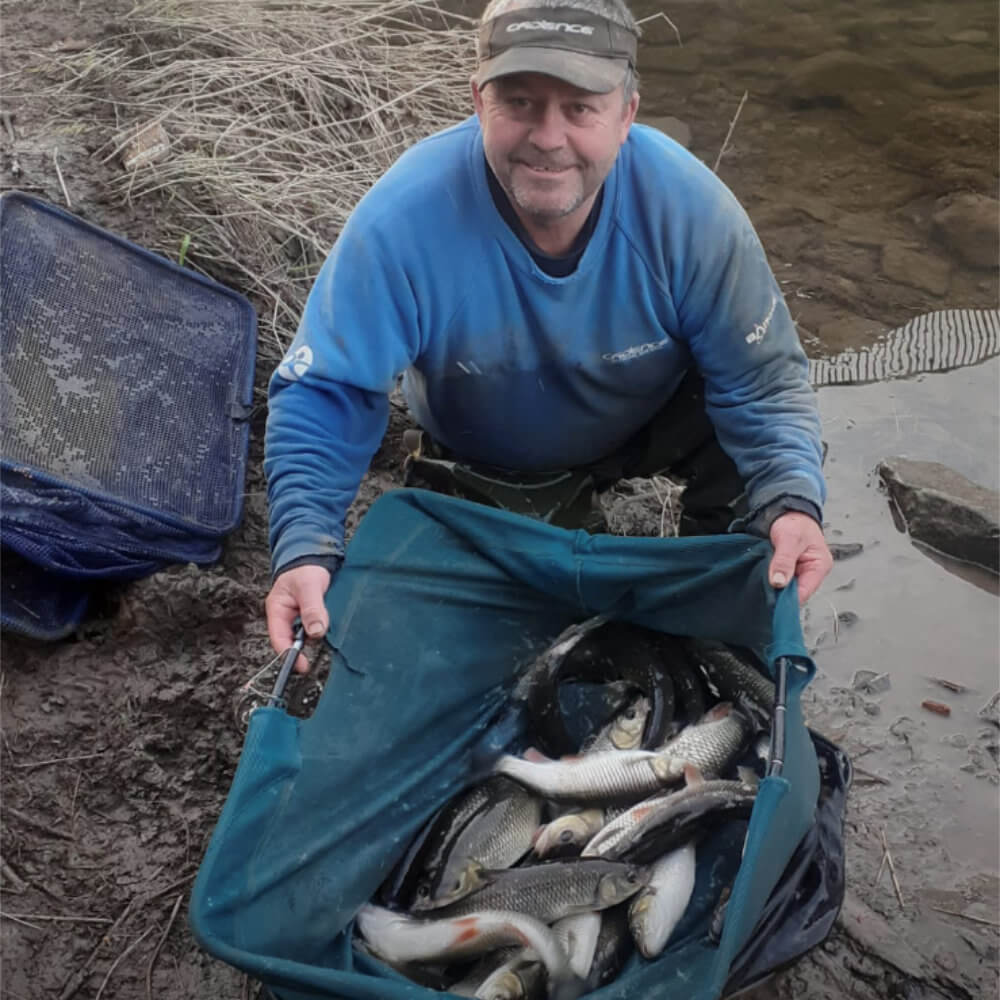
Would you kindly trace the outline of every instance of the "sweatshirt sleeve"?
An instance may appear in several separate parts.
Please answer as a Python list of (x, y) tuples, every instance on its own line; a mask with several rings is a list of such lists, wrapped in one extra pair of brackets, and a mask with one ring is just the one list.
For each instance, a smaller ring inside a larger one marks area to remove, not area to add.
[(814, 392), (808, 380), (808, 364), (781, 292), (748, 216), (724, 187), (705, 202), (705, 211), (691, 220), (684, 238), (689, 247), (680, 257), (679, 320), (705, 384), (706, 410), (724, 450), (731, 456), (747, 486), (751, 518), (780, 497), (795, 497), (812, 503), (820, 514), (825, 497), (819, 417)]
[(327, 557), (344, 554), (344, 518), (387, 427), (389, 407), (388, 396), (397, 377), (418, 354), (419, 336), (417, 307), (405, 269), (390, 240), (380, 231), (377, 212), (363, 200), (345, 227), (310, 291), (295, 339), (270, 381), (264, 464), (268, 487), (272, 573), (305, 556)]

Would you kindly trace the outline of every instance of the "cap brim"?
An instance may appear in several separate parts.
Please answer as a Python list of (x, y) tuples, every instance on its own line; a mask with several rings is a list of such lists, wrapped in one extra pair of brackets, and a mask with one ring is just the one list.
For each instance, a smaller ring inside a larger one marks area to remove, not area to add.
[(480, 86), (500, 77), (521, 73), (539, 73), (560, 79), (584, 90), (596, 93), (609, 93), (623, 83), (628, 66), (628, 59), (614, 59), (557, 49), (552, 49), (535, 46), (522, 46), (508, 49), (491, 59), (483, 60), (476, 73), (476, 82)]

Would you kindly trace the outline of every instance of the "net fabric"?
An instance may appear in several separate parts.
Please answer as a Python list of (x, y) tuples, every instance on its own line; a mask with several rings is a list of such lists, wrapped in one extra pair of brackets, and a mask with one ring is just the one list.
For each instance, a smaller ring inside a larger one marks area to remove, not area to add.
[(0, 557), (0, 628), (37, 640), (54, 641), (69, 635), (83, 620), (89, 604), (89, 589), (85, 584), (42, 570), (15, 552), (4, 548)]
[[(363, 517), (327, 597), (335, 664), (314, 715), (304, 722), (271, 707), (253, 713), (237, 773), (193, 890), (190, 917), (197, 938), (210, 952), (265, 982), (280, 1000), (312, 997), (363, 1000), (430, 1000), (438, 994), (401, 979), (383, 964), (351, 950), (352, 915), (378, 887), (427, 818), (472, 778), (481, 762), (525, 735), (507, 724), (516, 675), (568, 625), (600, 612), (672, 633), (720, 639), (756, 649), (772, 667), (778, 657), (793, 657), (802, 668), (790, 679), (785, 774), (765, 779), (751, 821), (720, 829), (699, 854), (694, 906), (665, 953), (653, 963), (634, 958), (616, 981), (593, 995), (608, 1000), (715, 1000), (726, 988), (731, 963), (754, 939), (755, 927), (802, 839), (814, 824), (821, 787), (817, 754), (801, 716), (800, 695), (815, 670), (802, 644), (795, 587), (776, 595), (767, 583), (768, 543), (745, 535), (684, 539), (626, 538), (569, 531), (500, 510), (414, 489), (387, 493)], [(708, 939), (709, 916), (723, 885), (736, 880), (721, 942)]]
[(3, 304), (0, 427), (3, 461), (43, 472), (61, 483), (204, 530), (227, 532), (238, 521), (246, 452), (247, 426), (233, 417), (251, 402), (255, 333), (253, 310), (243, 298), (36, 199), (17, 193), (0, 198), (0, 292)]
[[(79, 581), (135, 579), (175, 562), (209, 563), (218, 557), (221, 539), (240, 521), (247, 458), (257, 319), (245, 297), (36, 198), (13, 191), (0, 198), (0, 522), (5, 550), (18, 554), (21, 598), (3, 590), (3, 627), (29, 635), (39, 634), (33, 623), (44, 619), (47, 637), (63, 635), (78, 623), (87, 599)], [(26, 584), (35, 566), (36, 581)]]

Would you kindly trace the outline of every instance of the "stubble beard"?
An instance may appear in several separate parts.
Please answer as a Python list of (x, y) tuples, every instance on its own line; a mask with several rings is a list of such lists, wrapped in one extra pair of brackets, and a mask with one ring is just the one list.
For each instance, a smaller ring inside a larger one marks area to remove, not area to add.
[(512, 169), (508, 176), (507, 192), (517, 208), (541, 224), (556, 222), (574, 212), (585, 200), (582, 179), (577, 174), (570, 189), (560, 190), (556, 198), (537, 189), (530, 182), (521, 182), (515, 177)]

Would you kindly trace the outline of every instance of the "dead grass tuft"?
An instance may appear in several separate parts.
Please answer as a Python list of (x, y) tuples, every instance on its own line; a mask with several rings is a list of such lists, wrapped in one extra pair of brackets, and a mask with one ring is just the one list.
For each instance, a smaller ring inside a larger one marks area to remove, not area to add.
[(123, 30), (94, 48), (61, 57), (66, 81), (50, 95), (65, 117), (72, 118), (75, 97), (102, 102), (113, 137), (94, 156), (119, 163), (135, 138), (159, 125), (170, 141), (162, 158), (122, 172), (114, 193), (125, 201), (160, 196), (171, 208), (165, 215), (164, 245), (153, 248), (174, 258), (185, 235), (190, 237), (187, 262), (251, 295), (260, 314), (262, 360), (276, 360), (287, 350), (311, 283), (351, 210), (379, 176), (412, 142), (465, 117), (468, 73), (473, 64), (474, 22), (439, 9), (434, 2), (353, 0), (158, 0), (136, 7), (123, 22)]

